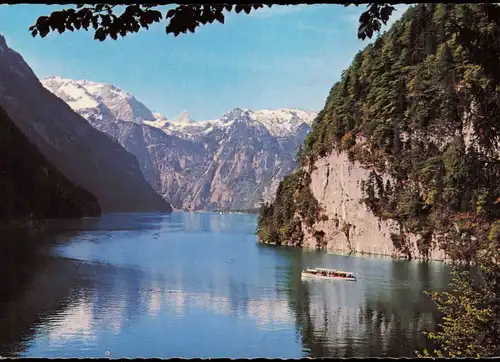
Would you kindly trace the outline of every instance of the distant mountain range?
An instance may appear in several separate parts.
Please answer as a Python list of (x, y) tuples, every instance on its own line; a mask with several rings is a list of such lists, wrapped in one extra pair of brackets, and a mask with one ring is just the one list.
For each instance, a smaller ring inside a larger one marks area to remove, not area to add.
[[(64, 102), (43, 87), (37, 77), (19, 54), (8, 47), (4, 38), (0, 34), (0, 107), (4, 109), (6, 122), (11, 122), (38, 149), (49, 164), (59, 170), (65, 178), (59, 177), (46, 180), (62, 185), (60, 191), (62, 195), (78, 194), (92, 204), (94, 194), (102, 211), (172, 211), (170, 205), (156, 193), (141, 173), (137, 159), (123, 148), (116, 140), (90, 126), (86, 120), (76, 113)], [(71, 186), (66, 180), (88, 191), (92, 196)], [(33, 174), (37, 172), (35, 167), (26, 163)], [(127, 110), (118, 105), (119, 111), (126, 115)], [(134, 111), (139, 112), (141, 107), (134, 105)], [(19, 147), (24, 147), (25, 141), (20, 141)], [(18, 168), (25, 164), (20, 159)], [(7, 182), (13, 182), (14, 178), (9, 178)], [(81, 211), (72, 210), (73, 215)], [(44, 188), (40, 188), (38, 192), (44, 192)], [(40, 181), (45, 179), (40, 175)], [(65, 216), (58, 213), (58, 217)], [(12, 175), (23, 174), (19, 172)], [(65, 208), (70, 210), (70, 205)]]
[(194, 121), (186, 111), (174, 120), (170, 120), (158, 113), (154, 113), (132, 95), (113, 85), (93, 82), (86, 80), (74, 80), (57, 77), (48, 77), (42, 80), (43, 86), (63, 100), (94, 127), (115, 139), (128, 151), (138, 159), (142, 173), (155, 190), (176, 208), (195, 210), (236, 209), (250, 209), (258, 206), (261, 200), (271, 200), (281, 179), (293, 170), (295, 154), (310, 130), (317, 113), (298, 109), (286, 109), (253, 111), (245, 109), (235, 108), (216, 120)]

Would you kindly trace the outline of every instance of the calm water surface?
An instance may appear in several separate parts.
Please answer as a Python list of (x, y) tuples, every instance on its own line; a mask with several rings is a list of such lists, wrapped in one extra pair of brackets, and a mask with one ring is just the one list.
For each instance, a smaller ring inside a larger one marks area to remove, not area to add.
[[(443, 290), (448, 279), (446, 266), (436, 262), (395, 261), (388, 259), (331, 255), (324, 252), (258, 245), (254, 233), (257, 218), (252, 215), (204, 213), (174, 213), (170, 215), (142, 214), (110, 214), (98, 219), (92, 218), (55, 224), (56, 229), (39, 253), (23, 262), (3, 261), (9, 268), (0, 291), (0, 356), (71, 357), (168, 357), (323, 357), (412, 356), (415, 349), (425, 346), (422, 331), (433, 328), (437, 317), (431, 302), (422, 294), (423, 290)], [(307, 266), (336, 268), (358, 272), (358, 282), (301, 281), (300, 271)]]

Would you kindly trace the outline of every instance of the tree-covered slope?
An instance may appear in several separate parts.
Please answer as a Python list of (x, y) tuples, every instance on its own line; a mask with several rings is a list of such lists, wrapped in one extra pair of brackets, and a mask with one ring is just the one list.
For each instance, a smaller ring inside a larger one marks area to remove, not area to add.
[(67, 218), (87, 216), (95, 216), (100, 214), (100, 209), (97, 199), (89, 192), (73, 184), (52, 165), (46, 159), (41, 153), (24, 135), (17, 127), (4, 109), (0, 107), (0, 224), (5, 224), (14, 221), (21, 221), (29, 219), (60, 218)]
[[(498, 156), (498, 142), (500, 138), (500, 72), (497, 65), (500, 58), (500, 7), (495, 4), (422, 4), (410, 8), (392, 28), (356, 55), (351, 65), (332, 88), (324, 108), (317, 117), (300, 153), (300, 169), (285, 179), (279, 187), (276, 203), (262, 206), (258, 229), (259, 239), (264, 242), (283, 244), (300, 243), (299, 225), (304, 217), (319, 219), (320, 213), (307, 191), (307, 174), (311, 173), (317, 160), (334, 152), (348, 152), (349, 158), (373, 170), (362, 184), (365, 205), (379, 218), (396, 220), (403, 231), (419, 235), (418, 248), (424, 251), (429, 248), (431, 239), (438, 237), (443, 248), (450, 254), (460, 253), (469, 258), (474, 253), (480, 238), (494, 228), (500, 216), (500, 162)], [(396, 249), (405, 250), (405, 237), (403, 233), (392, 237)], [(382, 175), (389, 175), (392, 182), (382, 181)]]

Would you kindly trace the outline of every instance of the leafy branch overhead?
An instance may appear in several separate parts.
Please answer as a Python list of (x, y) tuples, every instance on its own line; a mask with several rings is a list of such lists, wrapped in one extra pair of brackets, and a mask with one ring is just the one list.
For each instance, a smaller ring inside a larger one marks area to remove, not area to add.
[[(39, 35), (43, 38), (51, 32), (56, 30), (60, 33), (83, 29), (87, 31), (91, 28), (95, 30), (94, 39), (104, 41), (108, 36), (116, 40), (119, 36), (123, 37), (130, 33), (136, 33), (142, 28), (148, 29), (151, 24), (158, 23), (164, 19), (169, 20), (166, 26), (166, 33), (172, 33), (177, 37), (180, 33), (195, 32), (197, 27), (216, 21), (223, 23), (225, 19), (224, 12), (249, 13), (265, 6), (271, 7), (273, 4), (195, 4), (179, 5), (167, 11), (165, 16), (157, 9), (159, 5), (148, 5), (140, 4), (128, 5), (120, 15), (115, 14), (116, 5), (99, 4), (90, 6), (78, 5), (74, 8), (53, 12), (48, 16), (40, 16), (34, 25), (29, 28), (33, 37)], [(378, 32), (381, 28), (382, 24), (386, 24), (395, 8), (388, 4), (380, 4), (372, 3), (367, 5), (367, 10), (361, 14), (359, 20), (358, 37), (362, 39), (371, 38), (374, 32)], [(283, 4), (290, 6), (294, 4)], [(344, 4), (348, 6), (352, 4)]]

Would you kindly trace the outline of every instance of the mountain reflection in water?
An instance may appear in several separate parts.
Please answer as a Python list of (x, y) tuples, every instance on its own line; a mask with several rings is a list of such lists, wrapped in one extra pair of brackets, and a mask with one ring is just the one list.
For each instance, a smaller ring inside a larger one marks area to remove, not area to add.
[[(175, 213), (170, 215), (152, 214), (106, 214), (102, 218), (52, 222), (43, 242), (37, 241), (38, 248), (26, 249), (21, 255), (30, 262), (7, 260), (7, 277), (1, 284), (0, 325), (0, 355), (48, 357), (103, 357), (108, 350), (111, 357), (321, 357), (412, 356), (414, 350), (426, 345), (421, 331), (433, 328), (436, 317), (432, 303), (420, 292), (430, 289), (443, 289), (448, 279), (446, 267), (441, 264), (331, 255), (321, 252), (256, 244), (254, 233), (256, 218), (253, 214)], [(358, 282), (301, 280), (300, 273), (307, 266), (331, 267), (358, 272)]]

